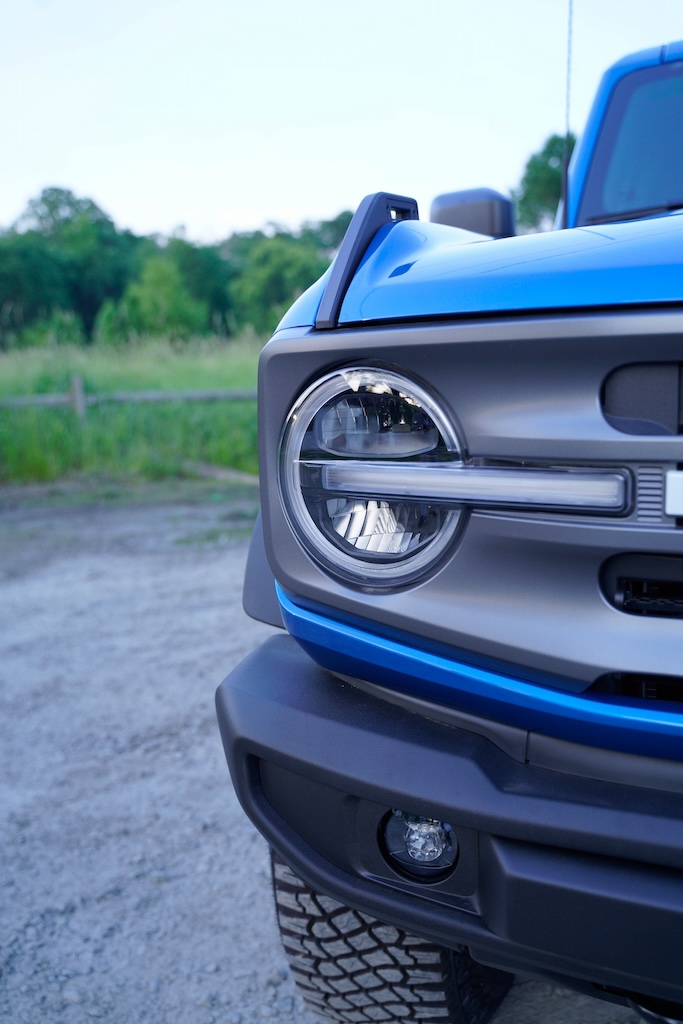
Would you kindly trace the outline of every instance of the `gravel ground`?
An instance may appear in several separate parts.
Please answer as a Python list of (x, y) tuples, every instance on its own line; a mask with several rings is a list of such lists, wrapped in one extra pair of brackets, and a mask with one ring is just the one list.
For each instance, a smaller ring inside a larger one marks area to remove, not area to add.
[[(229, 781), (212, 707), (216, 683), (271, 630), (248, 619), (241, 610), (240, 589), (255, 495), (249, 487), (198, 484), (175, 491), (162, 486), (122, 493), (106, 486), (0, 489), (0, 851), (0, 1016), (17, 1024), (77, 1024), (98, 1018), (116, 1024), (260, 1024), (317, 1024), (295, 993), (275, 928), (266, 845), (241, 812)], [(638, 1019), (622, 1008), (582, 998), (547, 984), (518, 982), (496, 1016), (495, 1024), (631, 1024)]]

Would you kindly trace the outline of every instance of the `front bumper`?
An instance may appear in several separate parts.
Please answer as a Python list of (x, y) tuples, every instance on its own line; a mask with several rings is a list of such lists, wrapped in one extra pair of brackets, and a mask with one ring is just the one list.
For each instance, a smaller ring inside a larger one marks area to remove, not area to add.
[[(239, 666), (217, 691), (218, 718), (234, 785), (245, 810), (266, 838), (309, 884), (351, 906), (449, 947), (467, 946), (475, 959), (516, 972), (530, 971), (616, 995), (637, 993), (683, 1003), (680, 949), (683, 932), (683, 767), (676, 763), (581, 747), (395, 695), (378, 687), (357, 687), (317, 667), (288, 635), (271, 638)], [(412, 881), (391, 868), (381, 849), (382, 821), (393, 807), (450, 822), (460, 845), (460, 858), (450, 877), (430, 884)]]

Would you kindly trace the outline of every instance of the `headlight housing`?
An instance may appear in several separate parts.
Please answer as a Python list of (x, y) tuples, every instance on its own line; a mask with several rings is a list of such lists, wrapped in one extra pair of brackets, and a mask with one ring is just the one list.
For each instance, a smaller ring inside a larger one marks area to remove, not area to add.
[[(433, 501), (410, 493), (416, 463), (461, 463), (456, 430), (434, 397), (418, 384), (393, 371), (363, 366), (340, 369), (321, 377), (304, 392), (289, 413), (280, 443), (279, 477), (281, 498), (292, 530), (308, 553), (332, 575), (365, 588), (399, 587), (416, 581), (438, 563), (456, 535), (463, 513), (454, 503)], [(412, 467), (401, 488), (402, 467)], [(383, 493), (383, 482), (392, 479)]]

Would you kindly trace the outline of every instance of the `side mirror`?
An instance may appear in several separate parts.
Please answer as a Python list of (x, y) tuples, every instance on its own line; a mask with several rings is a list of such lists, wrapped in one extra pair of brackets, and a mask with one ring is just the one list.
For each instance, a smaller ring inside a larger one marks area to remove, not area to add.
[(497, 238), (508, 237), (515, 235), (514, 207), (512, 201), (496, 191), (485, 187), (442, 194), (436, 197), (431, 205), (430, 218), (432, 222), (460, 228)]

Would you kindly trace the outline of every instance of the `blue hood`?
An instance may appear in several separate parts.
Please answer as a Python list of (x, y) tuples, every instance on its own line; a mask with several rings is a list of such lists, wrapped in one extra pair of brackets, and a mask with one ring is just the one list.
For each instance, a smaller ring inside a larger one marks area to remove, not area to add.
[[(341, 308), (339, 325), (475, 314), (502, 314), (521, 311), (578, 309), (683, 302), (683, 213), (644, 220), (492, 240), (460, 230), (422, 221), (403, 221), (381, 228), (368, 249), (348, 289)], [(321, 279), (290, 309), (280, 328), (313, 324), (326, 278)]]
[(340, 323), (461, 314), (596, 307), (683, 301), (683, 214), (649, 220), (463, 244), (461, 233), (443, 226), (404, 220), (379, 232), (352, 281), (341, 308)]

